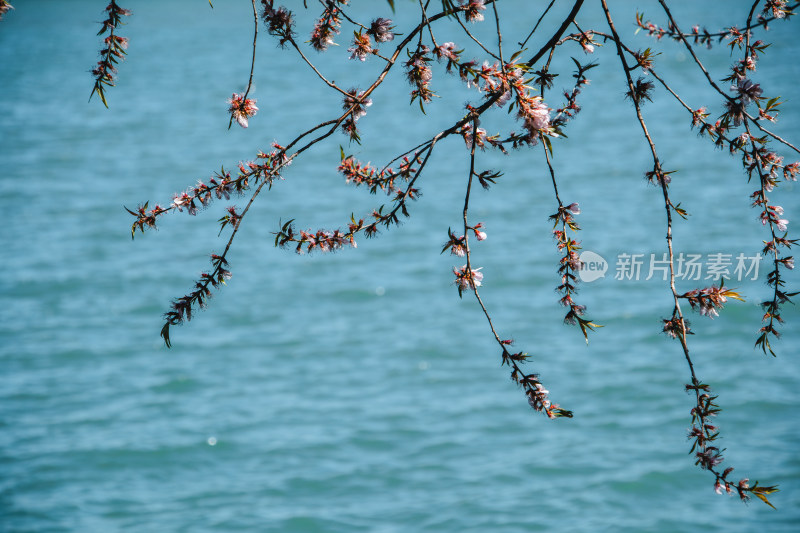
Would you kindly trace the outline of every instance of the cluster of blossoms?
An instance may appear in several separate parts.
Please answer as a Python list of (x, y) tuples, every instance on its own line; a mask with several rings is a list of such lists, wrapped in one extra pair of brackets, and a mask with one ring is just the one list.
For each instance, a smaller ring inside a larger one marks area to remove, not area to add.
[(721, 283), (718, 287), (713, 286), (701, 289), (696, 289), (678, 296), (687, 300), (692, 308), (698, 310), (700, 314), (712, 318), (719, 316), (718, 309), (722, 309), (728, 298), (744, 301), (742, 297), (736, 292), (730, 289), (725, 289)]
[(742, 501), (749, 501), (749, 494), (753, 494), (773, 508), (766, 496), (778, 490), (776, 486), (750, 486), (748, 477), (741, 479), (737, 482), (732, 482), (727, 479), (735, 468), (729, 467), (720, 473), (717, 468), (724, 460), (721, 449), (712, 444), (719, 436), (718, 427), (708, 422), (709, 418), (716, 416), (721, 410), (715, 402), (717, 396), (711, 396), (709, 386), (695, 381), (692, 385), (686, 384), (686, 392), (692, 392), (696, 395), (697, 403), (691, 410), (692, 424), (688, 433), (688, 438), (693, 441), (690, 453), (694, 453), (696, 459), (695, 464), (715, 474), (714, 490), (717, 494), (737, 492)]
[(343, 110), (348, 113), (342, 124), (342, 130), (349, 135), (350, 139), (357, 142), (360, 140), (357, 128), (357, 121), (367, 113), (366, 108), (372, 105), (372, 100), (365, 97), (365, 93), (355, 88), (351, 88), (346, 94), (343, 101)]
[(464, 10), (466, 19), (471, 22), (479, 22), (484, 20), (484, 16), (481, 12), (485, 10), (485, 0), (460, 0), (460, 5)]
[(175, 195), (171, 204), (167, 207), (156, 205), (153, 209), (148, 208), (149, 202), (139, 206), (135, 211), (125, 208), (129, 213), (136, 217), (131, 229), (133, 238), (137, 229), (143, 232), (145, 227), (156, 229), (156, 217), (174, 210), (181, 212), (185, 208), (190, 215), (196, 215), (199, 206), (207, 207), (213, 198), (230, 200), (232, 194), (240, 195), (249, 189), (252, 183), (263, 181), (271, 185), (274, 179), (279, 176), (278, 171), (291, 162), (285, 152), (285, 148), (276, 143), (272, 143), (274, 150), (267, 154), (259, 152), (257, 156), (261, 162), (239, 163), (239, 175), (235, 178), (223, 168), (209, 179), (209, 184), (200, 181), (193, 187), (184, 192)]
[(582, 269), (579, 253), (580, 243), (568, 236), (567, 230), (578, 232), (580, 228), (573, 217), (581, 213), (578, 203), (572, 203), (567, 206), (560, 205), (557, 212), (549, 217), (554, 223), (553, 235), (557, 242), (557, 248), (562, 254), (558, 270), (561, 282), (556, 289), (562, 296), (558, 302), (568, 309), (564, 319), (565, 323), (579, 326), (588, 343), (588, 332), (600, 326), (590, 320), (583, 318), (586, 310), (585, 306), (577, 304), (573, 297), (577, 290), (578, 278), (575, 273)]
[[(112, 0), (105, 9), (107, 17), (103, 22), (98, 36), (108, 32), (108, 36), (103, 39), (104, 47), (100, 52), (101, 58), (96, 67), (92, 70), (92, 74), (95, 79), (95, 84), (89, 98), (97, 93), (106, 107), (108, 106), (105, 96), (105, 86), (111, 86), (115, 85), (116, 64), (125, 56), (128, 45), (128, 39), (115, 34), (116, 29), (123, 24), (122, 17), (131, 16), (131, 11), (120, 7)], [(0, 17), (6, 10), (0, 12)], [(4, 9), (0, 5), (0, 10)]]
[(467, 265), (463, 265), (460, 269), (453, 266), (453, 272), (455, 276), (455, 281), (453, 282), (457, 285), (459, 296), (462, 296), (464, 291), (469, 290), (474, 290), (482, 284), (483, 277), (483, 273), (479, 271), (483, 268), (482, 267), (473, 269)]
[[(692, 33), (680, 33), (671, 21), (666, 29), (649, 21), (645, 21), (644, 14), (639, 13), (636, 17), (636, 23), (639, 28), (646, 31), (650, 35), (660, 39), (666, 36), (674, 40), (691, 39), (696, 44), (701, 44), (711, 49), (715, 40), (720, 44), (727, 39), (729, 46), (741, 46), (746, 39), (746, 32), (741, 30), (734, 26), (727, 28), (720, 32), (712, 33), (698, 25), (692, 26)], [(762, 11), (758, 16), (758, 22), (753, 26), (761, 26), (766, 29), (769, 22), (776, 19), (781, 19), (794, 14), (794, 9), (798, 6), (797, 2), (790, 8), (785, 0), (766, 0)]]
[[(749, 175), (758, 175), (764, 193), (772, 192), (778, 182), (779, 174), (782, 170), (784, 180), (795, 181), (798, 168), (798, 162), (787, 165), (783, 165), (783, 158), (774, 152), (767, 150), (764, 145), (763, 140), (754, 138), (747, 133), (742, 133), (738, 138), (737, 146), (741, 149), (745, 149), (749, 140), (752, 144), (752, 150), (744, 150), (742, 160), (744, 168)], [(754, 199), (754, 206), (765, 205), (766, 197), (762, 198), (762, 191), (758, 190), (750, 196)]]
[(458, 49), (454, 42), (446, 42), (434, 48), (434, 53), (440, 61), (442, 58), (447, 59), (446, 71), (450, 72), (453, 67), (459, 65), (460, 61), (460, 54), (464, 51)]
[(523, 121), (524, 128), (528, 131), (533, 144), (540, 134), (545, 134), (551, 136), (558, 136), (552, 129), (550, 121), (550, 110), (541, 97), (539, 96), (518, 95), (518, 115)]
[(765, 4), (760, 17), (772, 16), (776, 19), (781, 19), (789, 15), (793, 14), (793, 10), (787, 7), (788, 3), (786, 0), (766, 0)]
[(351, 53), (350, 60), (356, 59), (365, 61), (368, 55), (378, 52), (373, 46), (370, 37), (371, 36), (379, 43), (388, 42), (394, 39), (392, 20), (383, 18), (374, 19), (365, 34), (361, 30), (354, 32), (354, 36), (352, 46), (347, 51)]
[(246, 98), (246, 96), (233, 93), (231, 98), (227, 100), (229, 107), (229, 112), (231, 116), (231, 124), (234, 120), (243, 128), (247, 128), (249, 124), (248, 119), (256, 114), (258, 110), (255, 99)]
[[(467, 240), (466, 235), (457, 236), (451, 229), (448, 229), (448, 240), (442, 249), (442, 253), (448, 250), (454, 255), (461, 257), (464, 257), (467, 253)], [(478, 241), (482, 241), (487, 239), (487, 235), (485, 231), (482, 231), (483, 223), (479, 223), (474, 226), (468, 227), (468, 231), (472, 231)]]
[[(530, 406), (537, 411), (545, 410), (549, 412), (549, 408), (551, 407), (551, 403), (548, 398), (549, 391), (545, 389), (543, 385), (536, 380), (526, 391), (528, 400)], [(536, 379), (537, 375), (533, 375), (529, 376), (525, 376), (521, 381), (532, 381)], [(555, 416), (551, 415), (549, 416), (552, 418)]]
[(284, 224), (281, 230), (276, 237), (276, 246), (285, 247), (288, 243), (292, 242), (296, 243), (295, 252), (301, 255), (304, 251), (310, 253), (317, 250), (324, 252), (329, 252), (337, 250), (348, 244), (353, 248), (357, 248), (357, 244), (354, 237), (355, 233), (363, 226), (363, 219), (359, 223), (351, 222), (348, 233), (344, 234), (338, 229), (333, 231), (319, 230), (315, 232), (311, 230), (296, 232), (291, 221)]
[(395, 179), (399, 176), (390, 168), (380, 172), (369, 164), (363, 164), (354, 159), (351, 155), (343, 158), (337, 170), (345, 176), (346, 183), (352, 183), (358, 186), (363, 185), (367, 186), (372, 194), (376, 193), (378, 189), (388, 194), (396, 193), (399, 189), (394, 185)]
[(334, 44), (334, 36), (340, 33), (339, 28), (341, 24), (341, 14), (339, 9), (336, 4), (346, 4), (346, 0), (338, 0), (334, 1), (328, 0), (325, 8), (321, 16), (316, 22), (310, 38), (310, 43), (313, 48), (320, 52), (326, 51), (330, 45)]
[(407, 70), (406, 73), (408, 81), (415, 88), (411, 93), (411, 102), (418, 98), (420, 107), (423, 108), (423, 103), (429, 103), (435, 94), (429, 87), (432, 77), (432, 73), (429, 64), (432, 60), (430, 56), (430, 50), (426, 45), (420, 44), (414, 53), (409, 53), (409, 59), (405, 64)]
[[(433, 53), (439, 60), (446, 59), (448, 73), (454, 68), (458, 69), (459, 76), (468, 87), (475, 87), (497, 106), (502, 107), (513, 98), (517, 107), (517, 115), (527, 133), (521, 137), (512, 133), (506, 141), (510, 141), (517, 147), (523, 144), (535, 145), (541, 135), (557, 137), (558, 133), (551, 117), (551, 110), (544, 102), (541, 96), (532, 94), (531, 87), (526, 85), (523, 76), (525, 69), (521, 66), (509, 63), (500, 68), (498, 63), (491, 64), (486, 60), (479, 66), (476, 60), (461, 61), (461, 52), (453, 42), (445, 42), (434, 49)], [(407, 65), (413, 67), (409, 72), (409, 80), (418, 87), (412, 94), (412, 101), (418, 96), (423, 95), (429, 101), (433, 93), (428, 87), (431, 77), (428, 54), (430, 50), (422, 44), (421, 55), (413, 58)], [(499, 135), (487, 136), (486, 131), (481, 128), (477, 128), (476, 146), (483, 148), (485, 140), (496, 147), (503, 149), (503, 141), (499, 141)], [(569, 118), (580, 109), (574, 101), (580, 91), (575, 89), (571, 95), (567, 94), (568, 104), (559, 112), (566, 112)], [(472, 125), (464, 124), (460, 131), (469, 147), (472, 143)], [(583, 73), (594, 65), (579, 68), (579, 85), (589, 83)]]
[(526, 397), (530, 406), (538, 412), (542, 412), (551, 419), (562, 417), (570, 418), (574, 415), (571, 411), (560, 408), (558, 404), (551, 403), (548, 396), (549, 392), (539, 380), (538, 374), (525, 374), (520, 368), (518, 363), (525, 362), (529, 356), (524, 352), (510, 353), (506, 347), (514, 343), (511, 339), (499, 341), (502, 348), (502, 364), (512, 366), (511, 380), (520, 386), (524, 388)]
[(395, 36), (393, 32), (394, 28), (392, 20), (380, 17), (375, 19), (371, 22), (370, 27), (367, 31), (367, 34), (372, 36), (378, 43), (385, 43), (393, 40)]
[[(408, 218), (407, 200), (417, 200), (421, 193), (413, 184), (419, 169), (413, 165), (422, 163), (421, 155), (417, 154), (413, 158), (404, 157), (396, 170), (388, 169), (378, 171), (369, 164), (362, 164), (350, 156), (345, 156), (343, 152), (339, 170), (346, 177), (346, 182), (369, 187), (371, 194), (381, 189), (388, 195), (393, 195), (394, 206), (384, 213), (385, 205), (370, 214), (371, 222), (367, 223), (363, 218), (357, 221), (352, 216), (346, 233), (339, 230), (296, 231), (293, 224), (294, 220), (287, 221), (276, 234), (275, 246), (286, 247), (291, 243), (296, 243), (295, 251), (299, 253), (318, 250), (324, 252), (334, 251), (349, 243), (351, 247), (357, 248), (355, 235), (362, 232), (368, 238), (375, 236), (378, 232), (379, 226), (389, 227), (399, 223), (399, 213)], [(396, 187), (395, 182), (400, 180), (407, 181), (408, 185), (403, 189)]]
[[(586, 73), (598, 64), (594, 62), (584, 65), (573, 59), (576, 66), (577, 70), (573, 75), (576, 81), (572, 91), (564, 91), (563, 95), (566, 101), (564, 105), (556, 110), (556, 116), (551, 122), (553, 128), (557, 132), (563, 127), (580, 112), (581, 108), (577, 101), (578, 96), (581, 94), (582, 87), (590, 84), (590, 80), (586, 77)], [(539, 70), (535, 84), (540, 86), (543, 92), (545, 87), (552, 87), (552, 77), (545, 72)]]
[(294, 33), (293, 29), (294, 23), (291, 12), (282, 6), (274, 10), (273, 0), (262, 0), (261, 2), (263, 7), (262, 16), (270, 34), (279, 38), (279, 44), (283, 47), (288, 42), (293, 41), (294, 37)]
[(751, 102), (758, 102), (761, 98), (763, 91), (759, 84), (754, 84), (751, 80), (741, 77), (731, 89), (738, 93), (736, 98), (725, 101), (726, 114), (736, 127), (740, 126), (744, 123), (746, 114), (746, 109)]
[[(761, 212), (760, 217), (762, 225), (770, 224), (774, 224), (779, 231), (786, 232), (789, 221), (785, 219), (779, 218), (784, 212), (781, 206), (766, 205), (763, 211)], [(756, 205), (761, 202), (759, 197), (755, 202)]]
[(373, 53), (372, 43), (368, 34), (365, 34), (359, 31), (354, 34), (354, 37), (352, 47), (347, 50), (351, 53), (350, 59), (357, 59), (361, 61), (365, 61), (367, 56)]

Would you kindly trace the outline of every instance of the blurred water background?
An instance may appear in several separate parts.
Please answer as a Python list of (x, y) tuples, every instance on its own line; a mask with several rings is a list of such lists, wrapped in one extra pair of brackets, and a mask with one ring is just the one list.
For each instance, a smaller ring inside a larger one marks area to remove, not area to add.
[[(737, 531), (797, 532), (800, 519), (798, 310), (787, 305), (776, 359), (753, 349), (767, 290), (763, 262), (758, 280), (729, 281), (748, 301), (730, 303), (715, 321), (694, 315), (690, 344), (698, 374), (719, 394), (721, 446), (733, 477), (781, 486), (772, 499), (778, 510), (713, 493), (713, 477), (694, 466), (686, 436), (692, 399), (682, 391), (689, 373), (678, 344), (659, 332), (672, 307), (669, 289), (661, 279), (615, 280), (616, 258), (623, 253), (662, 256), (665, 231), (662, 193), (642, 179), (651, 164), (610, 45), (587, 57), (575, 43), (564, 46), (549, 104), (557, 108), (561, 89), (571, 88), (572, 57), (599, 62), (581, 99), (584, 109), (553, 148), (562, 199), (581, 204), (582, 244), (609, 261), (607, 277), (583, 285), (578, 299), (603, 326), (587, 346), (578, 330), (564, 326), (556, 292), (558, 257), (547, 218), (556, 206), (540, 146), (506, 155), (480, 152), (477, 165), (506, 172), (490, 192), (474, 191), (471, 222), (484, 222), (490, 238), (474, 246), (474, 264), (486, 274), (482, 294), (502, 337), (513, 337), (558, 403), (575, 411), (575, 419), (551, 421), (532, 411), (499, 364), (499, 351), (473, 297), (458, 298), (450, 270), (464, 260), (440, 253), (449, 226), (459, 227), (468, 162), (460, 137), (442, 142), (419, 183), (423, 193), (405, 224), (333, 255), (299, 256), (271, 245), (280, 222), (294, 218), (299, 229), (345, 227), (351, 213), (363, 217), (384, 200), (347, 185), (336, 171), (340, 145), (361, 159), (381, 165), (461, 117), (464, 103), (477, 98), (435, 64), (433, 89), (452, 97), (435, 99), (426, 116), (408, 102), (410, 88), (398, 70), (374, 95), (374, 104), (360, 123), (364, 145), (351, 145), (339, 134), (300, 157), (246, 217), (230, 257), (234, 278), (190, 324), (174, 329), (171, 351), (158, 338), (162, 314), (225, 245), (216, 221), (229, 203), (220, 202), (194, 218), (181, 213), (164, 217), (158, 230), (129, 239), (131, 218), (122, 207), (169, 202), (174, 193), (294, 136), (340, 108), (341, 100), (261, 29), (253, 94), (260, 109), (248, 130), (228, 126), (225, 100), (246, 86), (253, 35), (250, 2), (130, 0), (122, 4), (135, 12), (121, 32), (132, 43), (106, 110), (97, 98), (87, 104), (104, 1), (17, 0), (0, 25), (0, 202), (3, 275), (0, 279), (0, 530), (9, 532), (222, 531), (308, 532)], [(666, 168), (677, 170), (670, 191), (692, 216), (675, 224), (676, 252), (756, 255), (767, 235), (748, 199), (752, 191), (738, 161), (689, 130), (690, 116), (659, 87), (644, 110)], [(675, 85), (691, 106), (721, 113), (721, 98), (704, 89), (701, 75), (681, 46), (634, 33), (636, 9), (664, 24), (655, 2), (614, 2), (617, 27), (634, 48), (658, 47), (656, 70)], [(763, 39), (772, 42), (754, 76), (767, 95), (787, 98), (776, 132), (800, 141), (798, 22), (774, 23)], [(749, 2), (674, 3), (683, 27), (706, 22), (711, 30), (744, 22)], [(381, 68), (378, 58), (348, 62), (346, 31), (324, 61), (325, 74), (342, 85), (365, 87)], [(502, 1), (507, 47), (521, 39), (546, 2)], [(738, 57), (723, 45), (699, 55), (718, 80)], [(782, 183), (771, 196), (793, 222), (800, 209), (797, 185)], [(363, 20), (390, 15), (384, 2), (355, 1)], [(525, 55), (538, 49), (568, 6), (559, 4)], [(594, 4), (579, 19), (582, 28), (605, 28)], [(414, 3), (398, 0), (397, 23), (417, 17)], [(507, 128), (502, 110), (483, 124), (491, 132)], [(296, 27), (302, 38), (310, 31), (311, 17), (301, 13)], [(679, 280), (680, 291), (712, 283)], [(797, 290), (798, 276), (788, 273), (789, 288)]]

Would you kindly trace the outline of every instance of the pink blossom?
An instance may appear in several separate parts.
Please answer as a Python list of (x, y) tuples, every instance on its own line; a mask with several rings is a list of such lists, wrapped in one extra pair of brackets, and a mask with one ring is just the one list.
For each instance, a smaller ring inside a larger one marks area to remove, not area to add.
[(250, 99), (236, 93), (233, 93), (232, 97), (227, 101), (230, 105), (229, 109), (232, 119), (236, 120), (239, 125), (243, 128), (248, 128), (248, 118), (255, 115), (258, 110), (255, 99)]
[(458, 61), (459, 58), (455, 43), (451, 42), (446, 42), (439, 46), (435, 50), (435, 54), (439, 57), (444, 57), (452, 61)]
[(365, 62), (367, 56), (373, 52), (369, 35), (359, 33), (354, 34), (353, 45), (348, 50), (351, 54), (350, 59), (358, 59)]
[(456, 278), (455, 282), (458, 287), (460, 293), (466, 290), (474, 290), (482, 284), (483, 277), (483, 273), (480, 272), (481, 268), (467, 270), (467, 265), (463, 265), (460, 269), (453, 268), (453, 273), (455, 274)]
[(506, 90), (495, 102), (495, 103), (498, 107), (502, 107), (511, 99), (513, 95), (511, 90)]
[[(473, 144), (473, 139), (472, 128), (471, 124), (465, 124), (462, 129), (462, 134), (468, 149), (471, 149)], [(485, 147), (485, 143), (487, 136), (487, 131), (483, 128), (477, 128), (477, 134), (474, 141), (475, 146), (482, 149)]]
[(480, 12), (485, 10), (485, 0), (460, 0), (461, 7), (466, 7), (465, 14), (466, 19), (471, 22), (478, 22), (484, 20), (484, 15)]
[(366, 108), (372, 106), (372, 100), (369, 98), (365, 98), (365, 91), (359, 91), (355, 88), (351, 88), (345, 97), (343, 103), (343, 110), (347, 111), (352, 109), (352, 115), (355, 121), (367, 114)]

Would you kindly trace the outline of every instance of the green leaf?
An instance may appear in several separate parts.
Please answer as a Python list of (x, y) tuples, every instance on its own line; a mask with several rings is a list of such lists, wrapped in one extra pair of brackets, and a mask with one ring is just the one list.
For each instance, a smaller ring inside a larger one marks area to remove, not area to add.
[(395, 11), (394, 0), (387, 0), (393, 12)]

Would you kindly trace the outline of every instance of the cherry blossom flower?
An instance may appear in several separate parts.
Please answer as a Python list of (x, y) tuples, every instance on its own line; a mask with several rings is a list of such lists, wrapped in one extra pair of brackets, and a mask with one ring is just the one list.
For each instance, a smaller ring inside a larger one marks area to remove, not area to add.
[[(461, 132), (468, 149), (472, 148), (473, 143), (472, 124), (465, 124), (462, 128)], [(476, 147), (483, 149), (485, 148), (485, 142), (487, 138), (487, 131), (483, 128), (477, 128), (477, 134), (475, 137), (474, 143)]]
[(394, 39), (392, 20), (383, 18), (378, 18), (373, 20), (367, 33), (369, 35), (373, 36), (377, 42), (381, 43), (391, 41)]
[(524, 126), (533, 136), (539, 133), (550, 129), (550, 111), (547, 105), (542, 101), (541, 97), (528, 97), (524, 98), (519, 98), (519, 110), (518, 114), (524, 121)]
[[(696, 289), (678, 296), (688, 300), (691, 307), (698, 310), (700, 314), (712, 318), (719, 316), (718, 309), (723, 309), (723, 304), (727, 302), (728, 298), (733, 298), (737, 300), (744, 301), (740, 294), (731, 289), (726, 289), (720, 283), (720, 286), (714, 286), (701, 289)], [(673, 336), (671, 332), (667, 331), (666, 325), (664, 331)]]
[(368, 98), (364, 98), (364, 92), (353, 88), (348, 91), (348, 92), (344, 99), (343, 106), (343, 110), (347, 111), (352, 108), (352, 115), (356, 121), (367, 114), (366, 108), (372, 106), (372, 100)]
[(732, 86), (732, 90), (737, 91), (741, 97), (743, 105), (746, 106), (752, 102), (760, 100), (764, 90), (757, 84), (746, 78), (738, 79), (737, 85)]
[(480, 272), (481, 268), (473, 269), (468, 269), (466, 264), (459, 269), (453, 268), (453, 272), (456, 277), (455, 284), (457, 285), (460, 295), (466, 290), (474, 290), (482, 284), (483, 277), (483, 273)]
[(367, 56), (373, 52), (369, 35), (359, 32), (354, 34), (353, 45), (347, 50), (351, 53), (350, 60), (357, 59), (365, 61)]
[(482, 223), (478, 223), (477, 225), (472, 228), (477, 240), (482, 241), (487, 239), (487, 234), (483, 231), (479, 231), (481, 230), (479, 229), (484, 227)]
[(762, 12), (763, 15), (770, 14), (777, 19), (781, 19), (785, 17), (787, 9), (786, 8), (787, 3), (786, 0), (767, 0), (767, 1)]
[(310, 39), (311, 46), (316, 50), (320, 52), (326, 51), (331, 44), (334, 44), (334, 35), (339, 34), (340, 18), (338, 8), (330, 6), (325, 11), (320, 19), (316, 21), (315, 26)]
[(595, 49), (593, 45), (593, 32), (586, 32), (581, 34), (579, 39), (579, 43), (582, 47), (585, 53), (589, 54), (593, 53)]
[(480, 12), (485, 10), (485, 0), (460, 0), (461, 7), (466, 7), (465, 16), (468, 21), (473, 22), (479, 22), (484, 20), (484, 15)]
[(233, 93), (232, 97), (227, 101), (230, 105), (229, 109), (232, 119), (236, 121), (242, 128), (247, 128), (249, 124), (248, 122), (248, 118), (255, 115), (258, 110), (255, 99), (250, 99), (236, 93)]
[(434, 52), (437, 57), (444, 57), (451, 61), (459, 61), (459, 52), (454, 42), (445, 42), (436, 48)]

